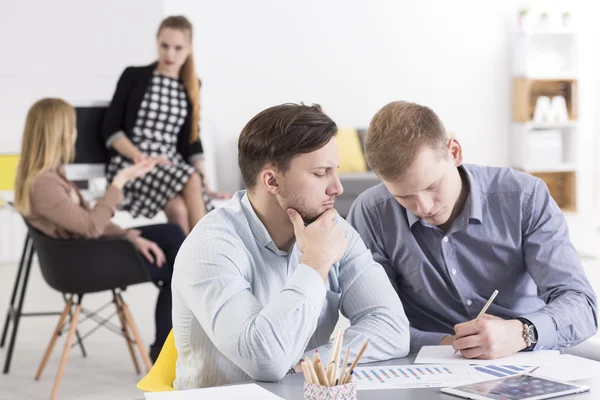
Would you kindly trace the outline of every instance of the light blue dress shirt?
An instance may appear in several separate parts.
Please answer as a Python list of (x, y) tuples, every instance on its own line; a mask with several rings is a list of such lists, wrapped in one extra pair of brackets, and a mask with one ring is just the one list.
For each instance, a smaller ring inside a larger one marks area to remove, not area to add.
[(172, 281), (173, 297), (173, 327), (178, 356), (175, 389), (187, 389), (254, 380), (278, 381), (305, 355), (312, 355), (317, 347), (323, 361), (328, 359), (331, 347), (330, 337), (341, 313), (350, 320), (352, 326), (345, 330), (344, 347), (350, 346), (353, 358), (368, 337), (370, 344), (360, 361), (365, 362), (402, 357), (408, 353), (410, 336), (407, 319), (400, 301), (381, 266), (375, 262), (357, 232), (339, 216), (336, 221), (348, 240), (349, 246), (341, 261), (331, 268), (326, 285), (314, 269), (299, 262), (301, 255), (295, 244), (290, 253), (278, 249), (253, 209), (245, 191), (240, 191), (223, 207), (208, 214), (198, 223), (181, 247), (176, 259)]

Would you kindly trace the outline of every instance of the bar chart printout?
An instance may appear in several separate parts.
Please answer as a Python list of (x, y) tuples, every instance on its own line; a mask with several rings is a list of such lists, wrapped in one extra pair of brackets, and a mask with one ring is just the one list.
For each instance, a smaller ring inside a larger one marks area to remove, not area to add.
[(473, 368), (488, 379), (495, 379), (522, 374), (529, 373), (532, 368), (531, 366), (504, 365), (503, 365), (474, 365)]
[(470, 365), (401, 365), (397, 366), (365, 367), (356, 367), (353, 378), (357, 385), (358, 390), (367, 390), (409, 388), (447, 387), (479, 382), (490, 378), (486, 377), (479, 373)]

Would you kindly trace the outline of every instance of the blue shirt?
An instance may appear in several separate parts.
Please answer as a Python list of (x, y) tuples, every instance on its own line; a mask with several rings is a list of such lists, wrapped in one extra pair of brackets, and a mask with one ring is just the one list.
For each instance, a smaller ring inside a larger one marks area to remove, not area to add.
[(367, 190), (356, 199), (347, 219), (358, 231), (378, 262), (384, 267), (402, 302), (411, 326), (411, 352), (417, 351), (424, 345), (437, 345), (446, 334), (454, 334), (453, 325), (475, 319), (495, 289), (500, 292), (486, 313), (507, 319), (522, 317), (532, 322), (538, 331), (538, 340), (535, 349), (553, 349), (572, 346), (592, 336), (597, 330), (597, 310), (596, 297), (584, 273), (579, 257), (570, 241), (564, 216), (541, 179), (512, 169), (466, 165), (459, 167), (466, 176), (470, 189), (466, 204), (447, 232), (428, 224), (400, 205), (383, 184)]
[(365, 362), (402, 357), (409, 352), (409, 325), (400, 301), (381, 266), (377, 264), (356, 231), (338, 215), (336, 221), (348, 240), (348, 248), (340, 261), (331, 267), (326, 284), (314, 269), (300, 262), (301, 254), (295, 244), (290, 252), (279, 250), (254, 210), (245, 191), (240, 191), (223, 207), (208, 214), (198, 223), (182, 245), (176, 259), (172, 281), (173, 301), (173, 331), (178, 354), (174, 387), (180, 390), (246, 381), (251, 379), (273, 381), (281, 378), (302, 358), (318, 349), (322, 360), (328, 361), (332, 343), (330, 337), (341, 313), (350, 320), (351, 326), (345, 330), (343, 348), (350, 347), (352, 360), (366, 340), (370, 339), (369, 346), (360, 361)]

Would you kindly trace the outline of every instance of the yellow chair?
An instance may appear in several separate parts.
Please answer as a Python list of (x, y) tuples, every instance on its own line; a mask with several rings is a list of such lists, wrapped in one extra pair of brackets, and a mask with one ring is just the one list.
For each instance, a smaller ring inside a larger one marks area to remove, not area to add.
[(352, 128), (339, 128), (337, 133), (336, 138), (340, 160), (340, 164), (338, 170), (339, 173), (347, 173), (364, 172), (368, 170), (360, 140), (356, 129)]
[[(18, 155), (6, 154), (7, 155), (0, 154), (0, 192), (6, 191), (7, 192), (12, 192), (14, 188), (15, 179), (19, 157)], [(0, 206), (4, 205), (3, 204), (1, 194), (0, 196)]]
[(150, 371), (137, 384), (137, 388), (145, 392), (156, 392), (171, 391), (175, 390), (172, 386), (176, 376), (176, 363), (178, 356), (174, 340), (173, 330), (171, 330), (166, 340), (156, 361)]

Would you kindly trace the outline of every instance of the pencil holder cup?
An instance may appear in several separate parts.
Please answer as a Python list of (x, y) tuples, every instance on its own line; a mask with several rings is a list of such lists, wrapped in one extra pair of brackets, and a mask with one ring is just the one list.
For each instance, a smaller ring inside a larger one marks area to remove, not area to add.
[(315, 384), (309, 384), (305, 382), (303, 390), (304, 395), (303, 400), (357, 400), (357, 388), (355, 383), (351, 382), (343, 385), (333, 386), (329, 387)]

